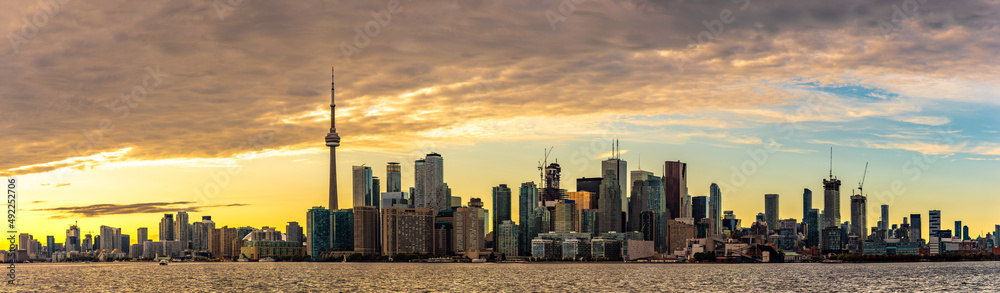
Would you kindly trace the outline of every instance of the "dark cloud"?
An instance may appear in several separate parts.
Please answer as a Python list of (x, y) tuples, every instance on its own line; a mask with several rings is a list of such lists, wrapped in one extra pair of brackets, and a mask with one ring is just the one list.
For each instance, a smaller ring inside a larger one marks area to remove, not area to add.
[(229, 207), (233, 207), (246, 206), (246, 204), (229, 204), (198, 206), (192, 204), (195, 202), (185, 201), (180, 201), (176, 202), (159, 202), (124, 204), (99, 204), (84, 206), (60, 207), (53, 208), (35, 209), (30, 211), (55, 212), (50, 218), (55, 219), (67, 218), (76, 216), (83, 217), (91, 217), (112, 215), (135, 214), (164, 213), (170, 213), (178, 211), (197, 212), (204, 208)]
[[(337, 66), (338, 123), (345, 147), (403, 148), (426, 133), (484, 120), (524, 117), (571, 117), (600, 114), (671, 114), (703, 109), (723, 109), (787, 103), (790, 97), (773, 93), (768, 82), (856, 75), (860, 79), (888, 76), (929, 76), (986, 81), (997, 80), (996, 65), (1000, 3), (993, 1), (928, 1), (890, 34), (883, 34), (879, 20), (891, 22), (895, 8), (906, 1), (750, 1), (746, 9), (732, 1), (584, 1), (553, 30), (545, 13), (558, 12), (562, 0), (520, 1), (466, 1), (402, 2), (403, 9), (364, 44), (356, 44), (357, 31), (376, 21), (370, 12), (387, 9), (384, 2), (352, 1), (289, 4), (266, 1), (243, 1), (221, 19), (210, 1), (173, 1), (165, 3), (103, 1), (73, 2), (50, 19), (17, 53), (0, 47), (0, 130), (4, 133), (0, 175), (38, 173), (65, 167), (86, 169), (102, 162), (96, 155), (132, 148), (118, 159), (215, 158), (272, 148), (321, 147), (328, 122), (306, 114), (328, 108), (329, 66)], [(689, 44), (727, 9), (736, 19), (709, 42), (696, 46)], [(158, 87), (146, 89), (142, 101), (119, 101), (147, 80), (147, 66), (166, 73)], [(29, 16), (40, 8), (19, 2), (8, 12), (14, 16)], [(20, 32), (20, 21), (0, 23), (1, 33)], [(359, 46), (358, 51), (347, 59), (341, 46)], [(269, 132), (266, 142), (245, 144), (263, 132)], [(99, 132), (103, 120), (113, 129)]]

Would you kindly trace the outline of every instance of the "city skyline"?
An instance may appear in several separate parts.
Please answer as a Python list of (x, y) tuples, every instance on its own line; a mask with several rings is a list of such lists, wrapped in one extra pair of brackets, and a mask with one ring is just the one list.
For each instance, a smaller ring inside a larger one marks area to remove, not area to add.
[[(0, 176), (19, 176), (19, 229), (36, 235), (60, 235), (74, 222), (91, 231), (105, 224), (131, 232), (159, 214), (186, 210), (195, 216), (212, 215), (219, 226), (279, 226), (287, 221), (307, 222), (303, 210), (319, 205), (330, 207), (329, 193), (338, 192), (337, 208), (353, 207), (350, 167), (366, 165), (380, 178), (387, 162), (400, 162), (403, 192), (415, 181), (413, 162), (433, 152), (445, 156), (443, 183), (465, 202), (474, 196), (492, 208), (491, 186), (540, 182), (535, 169), (547, 147), (562, 166), (562, 188), (573, 190), (576, 177), (602, 177), (602, 161), (612, 156), (611, 139), (621, 140), (620, 156), (630, 172), (641, 168), (663, 177), (663, 161), (687, 163), (686, 187), (692, 197), (709, 195), (712, 182), (721, 186), (722, 207), (745, 221), (764, 210), (763, 194), (781, 194), (778, 215), (798, 215), (803, 187), (815, 191), (813, 208), (823, 210), (822, 182), (831, 167), (826, 151), (834, 145), (833, 174), (842, 181), (839, 219), (850, 219), (850, 196), (862, 177), (865, 162), (871, 162), (866, 181), (869, 227), (880, 217), (871, 213), (883, 204), (891, 206), (889, 220), (940, 209), (945, 228), (958, 219), (974, 234), (986, 234), (1000, 219), (995, 210), (1000, 203), (992, 183), (1000, 170), (1000, 143), (995, 64), (990, 19), (977, 13), (995, 11), (977, 4), (921, 3), (926, 15), (886, 30), (880, 21), (893, 19), (893, 5), (858, 2), (822, 4), (728, 2), (684, 5), (585, 2), (553, 24), (549, 12), (561, 13), (557, 3), (510, 2), (505, 4), (403, 3), (397, 14), (383, 3), (349, 3), (334, 8), (245, 2), (223, 17), (206, 3), (155, 3), (114, 11), (102, 10), (100, 3), (73, 3), (25, 42), (3, 49), (0, 86), (5, 158), (0, 161)], [(317, 142), (320, 133), (337, 133), (344, 143), (337, 150), (338, 186), (330, 191), (330, 148)], [(15, 4), (0, 32), (22, 32), (19, 19), (47, 9), (34, 4)], [(336, 111), (341, 126), (334, 131), (325, 89), (329, 67), (338, 67)], [(496, 29), (488, 34), (454, 30), (456, 23)], [(102, 28), (93, 32), (66, 23), (81, 18)], [(378, 35), (359, 37), (371, 22), (380, 29)], [(468, 40), (425, 44), (424, 40), (453, 40), (452, 32)], [(250, 29), (258, 22), (280, 24), (267, 30)], [(724, 10), (736, 20), (717, 19)], [(787, 4), (793, 12), (768, 6)], [(191, 17), (169, 17), (178, 10)], [(461, 17), (441, 14), (456, 9)], [(788, 14), (813, 16), (790, 19)]]

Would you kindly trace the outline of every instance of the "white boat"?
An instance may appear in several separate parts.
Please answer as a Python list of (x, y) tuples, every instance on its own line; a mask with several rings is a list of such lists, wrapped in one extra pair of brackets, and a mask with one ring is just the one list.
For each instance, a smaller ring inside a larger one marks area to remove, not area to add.
[(445, 257), (440, 257), (436, 258), (429, 258), (427, 261), (427, 262), (432, 263), (446, 263), (455, 262), (455, 260), (451, 258)]
[(483, 258), (478, 258), (476, 259), (472, 259), (471, 263), (483, 263), (487, 262), (487, 259)]
[(272, 262), (277, 261), (273, 258), (269, 257), (264, 257), (266, 258), (259, 259), (258, 262)]
[(159, 265), (168, 265), (168, 261), (164, 259), (165, 260), (161, 260), (159, 261)]

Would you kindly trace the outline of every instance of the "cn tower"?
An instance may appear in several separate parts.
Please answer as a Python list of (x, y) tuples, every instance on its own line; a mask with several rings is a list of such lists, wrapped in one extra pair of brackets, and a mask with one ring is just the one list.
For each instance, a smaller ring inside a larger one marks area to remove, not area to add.
[(325, 136), (326, 146), (330, 147), (330, 166), (329, 201), (329, 208), (331, 211), (338, 210), (337, 176), (336, 165), (336, 149), (340, 144), (340, 138), (335, 127), (335, 89), (333, 80), (334, 76), (334, 71), (331, 67), (331, 125), (329, 133)]

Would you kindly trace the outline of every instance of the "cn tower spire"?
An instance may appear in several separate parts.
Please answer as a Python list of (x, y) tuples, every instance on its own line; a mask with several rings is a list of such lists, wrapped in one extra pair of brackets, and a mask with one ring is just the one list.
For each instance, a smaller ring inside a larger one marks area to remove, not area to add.
[(337, 176), (336, 167), (336, 149), (340, 144), (340, 138), (335, 127), (335, 98), (334, 69), (331, 68), (331, 120), (331, 125), (329, 133), (325, 136), (326, 146), (330, 147), (330, 172), (329, 195), (329, 210), (338, 210)]

